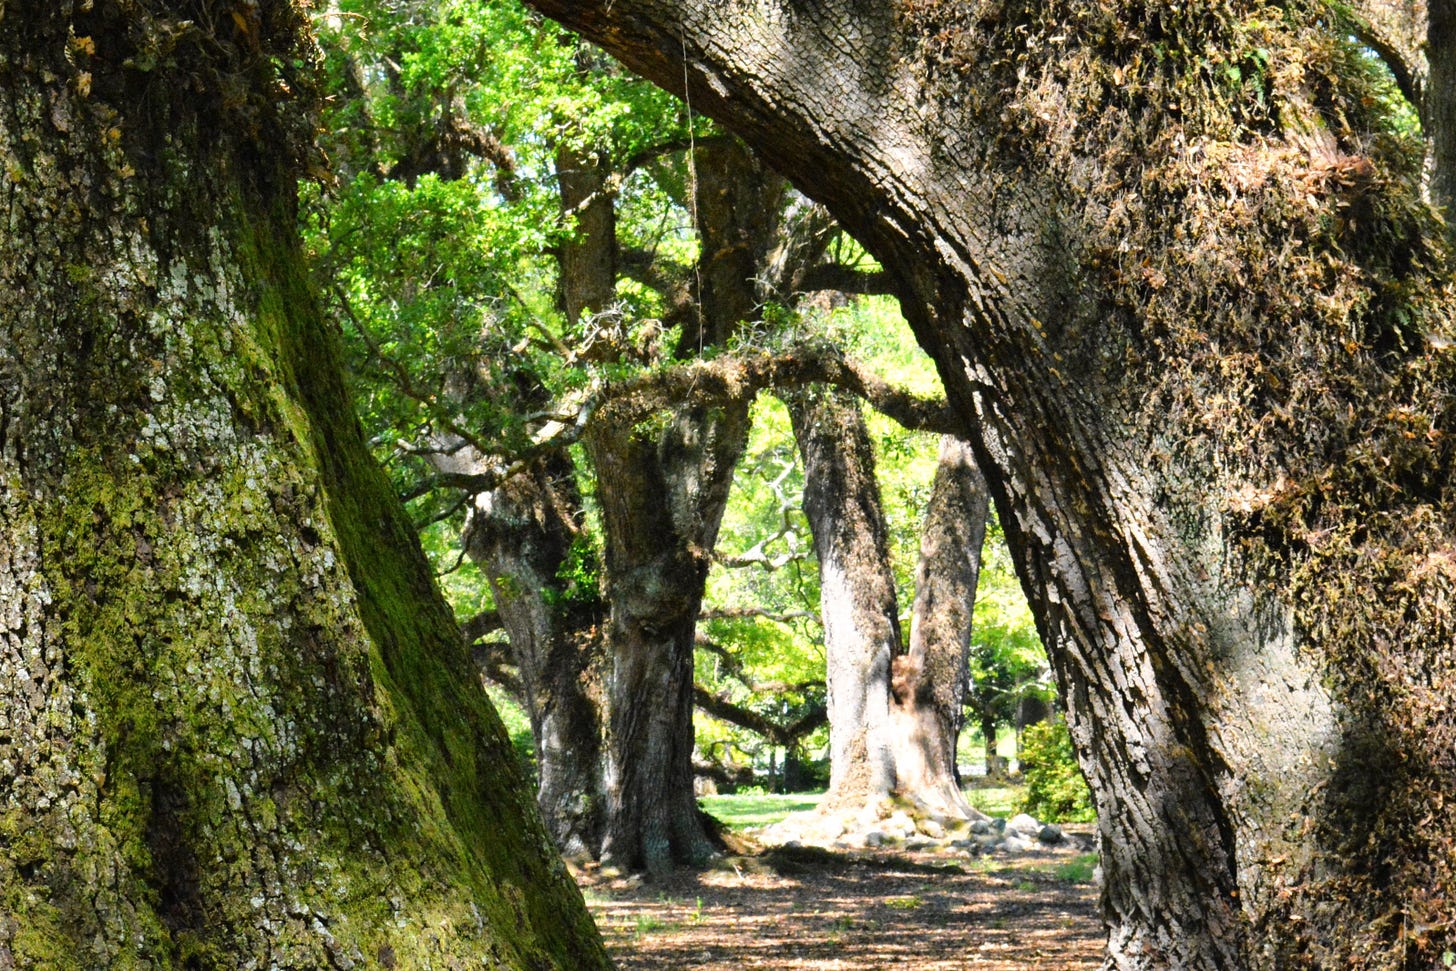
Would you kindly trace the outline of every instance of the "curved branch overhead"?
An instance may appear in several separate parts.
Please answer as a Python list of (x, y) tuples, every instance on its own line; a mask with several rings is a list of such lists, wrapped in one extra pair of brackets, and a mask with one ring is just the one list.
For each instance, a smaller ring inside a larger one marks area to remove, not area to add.
[[(1434, 154), (1430, 182), (1392, 125), (1355, 45), (1320, 2), (1188, 4), (1167, 0), (1053, 0), (1032, 6), (951, 0), (532, 0), (535, 4), (737, 133), (808, 195), (823, 203), (882, 265), (917, 335), (937, 362), (955, 418), (985, 472), (1059, 678), (1083, 766), (1099, 802), (1111, 966), (1128, 969), (1394, 968), (1405, 960), (1435, 962), (1452, 939), (1446, 915), (1456, 910), (1456, 875), (1431, 861), (1453, 858), (1439, 831), (1456, 831), (1452, 713), (1454, 624), (1441, 606), (1456, 590), (1450, 426), (1456, 424), (1452, 271), (1442, 228), (1421, 196), (1449, 201), (1452, 91), (1452, 0), (1432, 2), (1427, 43), (1433, 59), (1424, 109)], [(1393, 913), (1432, 929), (1419, 941), (1401, 937)], [(1372, 761), (1393, 769), (1378, 792), (1363, 784)]]

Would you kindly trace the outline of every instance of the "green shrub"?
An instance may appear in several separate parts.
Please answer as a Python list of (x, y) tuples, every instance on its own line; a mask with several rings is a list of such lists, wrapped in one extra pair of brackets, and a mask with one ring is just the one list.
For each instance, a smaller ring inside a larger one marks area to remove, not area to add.
[(1022, 733), (1018, 759), (1027, 789), (1019, 809), (1042, 821), (1091, 821), (1095, 815), (1089, 790), (1077, 764), (1066, 723), (1059, 717), (1050, 721), (1027, 727)]

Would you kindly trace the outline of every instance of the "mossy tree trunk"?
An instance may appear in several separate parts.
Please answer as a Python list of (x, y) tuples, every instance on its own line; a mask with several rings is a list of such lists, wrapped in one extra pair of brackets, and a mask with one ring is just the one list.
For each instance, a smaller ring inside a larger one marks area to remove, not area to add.
[(1072, 733), (1099, 808), (1110, 965), (1119, 968), (1428, 968), (1451, 946), (1456, 896), (1453, 723), (1456, 474), (1452, 272), (1443, 230), (1422, 200), (1422, 157), (1392, 132), (1363, 55), (1322, 3), (1187, 5), (1166, 0), (1018, 3), (750, 0), (729, 5), (701, 0), (532, 0), (736, 130), (860, 237), (896, 279), (907, 316), (934, 357), (988, 479), (1062, 687)]
[(507, 636), (533, 735), (538, 780), (537, 800), (549, 833), (567, 856), (597, 856), (605, 820), (606, 644), (607, 606), (598, 589), (594, 549), (582, 532), (584, 515), (571, 460), (562, 454), (537, 460), (531, 467), (475, 499), (462, 536), (464, 551), (486, 574)]
[(231, 18), (200, 4), (46, 2), (7, 3), (0, 49), (0, 137), (9, 213), (0, 248), (0, 885), (0, 966), (34, 968), (446, 967), (493, 961), (512, 968), (609, 967), (579, 896), (551, 851), (498, 721), (477, 686), (408, 523), (366, 450), (342, 383), (338, 341), (314, 309), (294, 235), (293, 179), (312, 132), (300, 105), (310, 87), (301, 12), (267, 0)]

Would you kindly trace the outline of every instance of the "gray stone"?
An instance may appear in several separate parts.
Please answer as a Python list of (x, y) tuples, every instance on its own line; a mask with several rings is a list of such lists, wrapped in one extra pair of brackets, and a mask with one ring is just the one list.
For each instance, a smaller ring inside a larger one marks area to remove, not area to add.
[(916, 826), (914, 820), (907, 814), (902, 811), (897, 811), (887, 821), (884, 829), (897, 831), (903, 835), (915, 832)]
[(917, 823), (917, 827), (923, 835), (932, 839), (937, 840), (944, 839), (946, 835), (945, 827), (940, 822), (933, 818), (926, 818), (921, 820)]
[(1042, 824), (1028, 814), (1023, 813), (1015, 816), (1008, 822), (1006, 828), (1008, 832), (1021, 836), (1034, 838), (1042, 828)]
[(871, 847), (879, 847), (885, 845), (889, 840), (885, 833), (878, 830), (873, 830), (868, 832), (864, 836), (864, 845)]
[(938, 841), (924, 836), (917, 835), (907, 839), (904, 844), (904, 848), (909, 851), (921, 851), (936, 848), (940, 845)]
[(1041, 842), (1047, 844), (1056, 844), (1062, 842), (1064, 837), (1060, 828), (1054, 824), (1046, 824), (1041, 827), (1037, 834), (1037, 839)]
[(979, 819), (972, 822), (970, 828), (970, 832), (974, 835), (987, 835), (995, 831), (992, 821)]
[(1016, 853), (1025, 852), (1034, 848), (1035, 844), (1030, 840), (1020, 835), (1013, 834), (1008, 836), (1002, 843), (1000, 848), (1004, 851), (1009, 853), (1014, 852)]

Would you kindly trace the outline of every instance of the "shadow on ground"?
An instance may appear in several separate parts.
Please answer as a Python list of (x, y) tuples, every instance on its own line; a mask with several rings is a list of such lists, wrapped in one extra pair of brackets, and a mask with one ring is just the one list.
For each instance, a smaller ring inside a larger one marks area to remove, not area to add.
[(1093, 857), (1066, 853), (954, 860), (895, 851), (833, 854), (817, 850), (781, 850), (755, 857), (733, 857), (704, 872), (684, 871), (650, 882), (617, 879), (592, 869), (577, 874), (619, 969), (626, 971), (740, 971), (753, 968), (792, 971), (1013, 971), (1089, 971), (1099, 966), (1104, 938), (1090, 874)]

